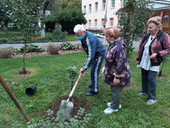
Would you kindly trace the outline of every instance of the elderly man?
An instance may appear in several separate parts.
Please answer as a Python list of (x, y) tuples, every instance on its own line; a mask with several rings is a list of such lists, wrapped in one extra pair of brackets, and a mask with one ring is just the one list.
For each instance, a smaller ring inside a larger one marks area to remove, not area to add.
[(92, 96), (98, 93), (98, 82), (99, 74), (103, 59), (104, 59), (105, 49), (103, 45), (99, 39), (93, 34), (90, 32), (85, 30), (85, 28), (81, 25), (79, 25), (79, 24), (75, 26), (74, 29), (75, 34), (79, 37), (76, 37), (80, 40), (81, 40), (82, 47), (83, 47), (87, 55), (87, 57), (86, 61), (84, 65), (80, 70), (80, 73), (84, 73), (87, 69), (91, 67), (91, 84), (88, 86), (85, 87), (92, 89), (85, 95), (90, 96)]

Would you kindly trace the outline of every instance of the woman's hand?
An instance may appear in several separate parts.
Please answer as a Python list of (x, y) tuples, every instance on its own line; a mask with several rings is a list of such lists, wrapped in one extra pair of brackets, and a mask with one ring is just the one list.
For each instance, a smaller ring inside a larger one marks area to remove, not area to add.
[(117, 85), (120, 84), (120, 79), (118, 79), (115, 77), (114, 76), (113, 85)]
[(153, 53), (150, 57), (151, 59), (155, 59), (157, 55), (157, 53)]
[(136, 65), (140, 64), (140, 61), (136, 61)]

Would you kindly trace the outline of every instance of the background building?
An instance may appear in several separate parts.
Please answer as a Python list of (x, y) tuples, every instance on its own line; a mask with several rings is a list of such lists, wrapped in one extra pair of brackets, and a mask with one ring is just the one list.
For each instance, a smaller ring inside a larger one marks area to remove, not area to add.
[(170, 34), (170, 0), (155, 0), (153, 6), (153, 12), (152, 10), (151, 15), (152, 17), (157, 16), (161, 16), (162, 20), (162, 25), (163, 31), (168, 33), (169, 32)]
[[(118, 17), (115, 13), (124, 6), (124, 4), (126, 0), (82, 0), (82, 10), (84, 14), (85, 12), (85, 17), (87, 21), (87, 24), (84, 25), (86, 29), (95, 30), (102, 30), (104, 29), (103, 24), (104, 26), (104, 22), (106, 11), (107, 9), (107, 20), (106, 27), (111, 26), (118, 26)], [(153, 0), (153, 7), (151, 13), (151, 17), (154, 16), (160, 16), (162, 17), (163, 31), (168, 32), (170, 32), (170, 0)]]
[(118, 16), (114, 14), (122, 7), (123, 7), (124, 1), (125, 0), (82, 0), (82, 10), (85, 14), (85, 17), (87, 21), (87, 24), (85, 26), (86, 29), (97, 30), (103, 30), (104, 19), (106, 11), (107, 9), (107, 22), (106, 26), (117, 26), (118, 22)]

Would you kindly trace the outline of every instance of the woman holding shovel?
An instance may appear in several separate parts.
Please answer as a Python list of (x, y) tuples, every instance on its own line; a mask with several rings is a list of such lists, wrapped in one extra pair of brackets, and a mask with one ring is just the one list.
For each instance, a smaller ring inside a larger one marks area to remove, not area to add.
[(104, 111), (105, 114), (110, 114), (113, 112), (119, 111), (118, 110), (118, 108), (121, 108), (120, 101), (122, 91), (123, 87), (124, 87), (130, 84), (130, 69), (126, 55), (125, 49), (125, 45), (122, 41), (118, 39), (119, 33), (119, 32), (118, 28), (114, 27), (110, 27), (105, 29), (105, 33), (106, 39), (109, 44), (109, 45), (106, 50), (105, 55), (105, 68), (104, 72), (105, 76), (104, 80), (106, 84), (109, 84), (111, 88), (112, 97), (112, 101), (106, 104), (109, 106)]

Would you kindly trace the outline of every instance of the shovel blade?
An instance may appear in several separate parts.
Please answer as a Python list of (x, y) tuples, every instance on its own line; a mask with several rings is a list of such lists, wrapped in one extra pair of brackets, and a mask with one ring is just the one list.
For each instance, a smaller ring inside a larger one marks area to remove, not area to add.
[(66, 114), (66, 120), (70, 120), (72, 116), (71, 113), (74, 105), (73, 104), (71, 101), (67, 102), (66, 100), (63, 100), (61, 101), (60, 110), (63, 109), (65, 110)]

